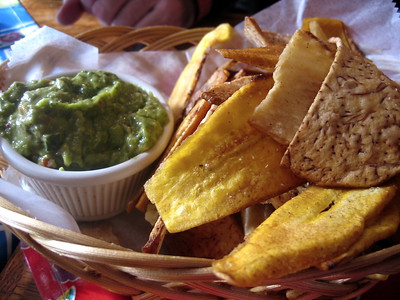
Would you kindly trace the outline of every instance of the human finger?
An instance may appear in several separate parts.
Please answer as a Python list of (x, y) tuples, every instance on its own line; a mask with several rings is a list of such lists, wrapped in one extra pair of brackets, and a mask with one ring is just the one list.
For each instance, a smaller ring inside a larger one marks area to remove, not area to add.
[(78, 20), (84, 12), (84, 8), (81, 3), (80, 0), (65, 0), (57, 13), (56, 18), (59, 23), (63, 25), (68, 25), (72, 24)]
[(170, 25), (175, 26), (188, 27), (192, 25), (194, 21), (195, 15), (195, 10), (194, 6), (193, 1), (177, 0), (164, 0), (162, 1), (158, 1), (151, 11), (135, 24), (133, 24), (137, 27), (143, 27), (155, 25)]
[(114, 18), (111, 24), (114, 25), (118, 25), (133, 26), (147, 14), (151, 11), (156, 4), (160, 2), (164, 2), (166, 0), (157, 1), (159, 0), (148, 0), (144, 1), (138, 0), (132, 0), (127, 2), (125, 6), (119, 12)]
[(125, 5), (132, 1), (126, 0), (115, 0), (111, 1), (107, 0), (81, 0), (84, 8), (88, 12), (99, 19), (103, 23), (110, 25), (115, 17), (119, 11), (123, 9)]

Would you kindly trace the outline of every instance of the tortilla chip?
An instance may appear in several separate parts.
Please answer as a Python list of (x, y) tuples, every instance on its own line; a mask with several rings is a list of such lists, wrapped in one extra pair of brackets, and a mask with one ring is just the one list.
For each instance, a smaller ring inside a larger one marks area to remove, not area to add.
[(312, 18), (306, 18), (303, 20), (302, 29), (310, 32), (318, 38), (326, 42), (331, 38), (336, 37), (340, 38), (345, 45), (349, 48), (360, 53), (361, 55), (361, 52), (353, 40), (348, 32), (346, 25), (340, 20), (331, 18), (316, 17)]
[(400, 172), (400, 153), (399, 149), (400, 133), (399, 123), (400, 117), (400, 86), (386, 76), (371, 62), (358, 53), (350, 50), (336, 38), (337, 50), (334, 62), (304, 120), (282, 159), (282, 164), (289, 167), (296, 174), (316, 184), (334, 187), (364, 187), (377, 186)]
[(276, 141), (284, 145), (288, 145), (294, 136), (309, 108), (331, 66), (334, 56), (334, 52), (329, 49), (325, 44), (306, 31), (301, 30), (297, 30), (279, 58), (273, 77), (275, 82), (271, 91), (255, 110), (254, 114), (250, 120), (253, 125), (272, 137)]

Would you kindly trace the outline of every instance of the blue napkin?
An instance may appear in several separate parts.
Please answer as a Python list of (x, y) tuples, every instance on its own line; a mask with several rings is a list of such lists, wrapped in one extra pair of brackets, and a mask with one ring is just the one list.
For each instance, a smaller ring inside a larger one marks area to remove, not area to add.
[(19, 241), (18, 240), (4, 225), (0, 223), (0, 271), (3, 269), (6, 264), (9, 257), (12, 253)]
[(33, 19), (22, 5), (16, 0), (0, 0), (0, 62), (7, 59), (7, 54), (10, 50), (9, 47), (16, 41), (22, 38), (38, 28), (38, 26)]

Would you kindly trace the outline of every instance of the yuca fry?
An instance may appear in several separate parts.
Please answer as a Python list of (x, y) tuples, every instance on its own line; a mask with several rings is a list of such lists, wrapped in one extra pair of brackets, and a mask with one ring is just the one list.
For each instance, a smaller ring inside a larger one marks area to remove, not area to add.
[(202, 93), (208, 90), (221, 83), (228, 81), (231, 75), (231, 72), (229, 71), (229, 67), (236, 63), (232, 61), (227, 61), (227, 62), (223, 64), (217, 68), (206, 82), (201, 87), (196, 90), (190, 98), (185, 108), (184, 115), (185, 116), (189, 113), (198, 101), (202, 99)]
[(216, 51), (220, 53), (223, 57), (227, 58), (244, 63), (261, 68), (261, 69), (273, 72), (278, 61), (279, 57), (285, 47), (281, 45), (274, 45), (267, 47), (252, 48), (240, 49), (217, 49)]
[(244, 76), (239, 78), (238, 78), (228, 82), (221, 83), (216, 85), (212, 88), (202, 93), (201, 98), (213, 104), (218, 105), (222, 104), (224, 102), (235, 92), (245, 85), (251, 82), (255, 78), (252, 76)]
[(283, 145), (288, 145), (292, 140), (327, 74), (334, 58), (334, 53), (322, 42), (309, 33), (302, 30), (297, 30), (294, 34), (279, 58), (273, 77), (275, 82), (273, 87), (266, 97), (255, 110), (250, 122), (256, 127), (264, 132)]
[(385, 208), (379, 215), (375, 217), (373, 222), (366, 227), (362, 235), (346, 252), (342, 254), (337, 257), (325, 262), (318, 266), (320, 269), (325, 270), (331, 268), (337, 264), (345, 262), (350, 260), (367, 249), (371, 246), (376, 242), (384, 239), (390, 236), (396, 232), (399, 226), (400, 222), (400, 200), (398, 194)]
[(149, 238), (145, 245), (142, 248), (142, 252), (147, 253), (158, 254), (162, 246), (165, 236), (167, 232), (165, 226), (165, 225), (161, 218), (159, 217), (156, 222), (149, 236)]
[(338, 256), (349, 249), (362, 235), (367, 224), (383, 210), (396, 193), (397, 188), (395, 184), (387, 186), (356, 190), (348, 190), (330, 189), (312, 186), (280, 207), (247, 237), (244, 242), (223, 259), (215, 261), (212, 266), (215, 274), (229, 283), (238, 286), (253, 286), (262, 285), (266, 280), (275, 279), (314, 266)]
[(145, 190), (151, 202), (155, 204), (170, 233), (179, 232), (213, 221), (241, 210), (246, 207), (290, 189), (303, 182), (295, 177), (285, 168), (281, 168), (278, 162), (285, 148), (278, 144), (251, 126), (248, 121), (255, 107), (265, 96), (273, 84), (271, 77), (257, 79), (243, 87), (225, 102), (219, 106), (209, 119), (193, 134), (157, 169), (155, 173), (145, 184)]
[(369, 60), (345, 46), (339, 39), (335, 39), (337, 46), (335, 58), (329, 72), (295, 136), (288, 147), (281, 164), (291, 168), (294, 173), (318, 185), (334, 187), (364, 187), (377, 186), (400, 172), (400, 153), (399, 148), (400, 132), (399, 127), (400, 109), (400, 86), (385, 75)]
[(228, 254), (235, 246), (243, 241), (244, 235), (240, 220), (238, 220), (236, 215), (231, 215), (203, 225), (190, 229), (186, 231), (172, 234), (167, 234), (165, 238), (165, 248), (173, 255), (207, 258), (215, 259), (219, 259)]
[(195, 88), (201, 73), (202, 68), (208, 53), (213, 46), (227, 41), (231, 39), (233, 35), (233, 28), (228, 24), (222, 24), (204, 36), (196, 47), (194, 52), (189, 62), (180, 75), (169, 98), (168, 102), (174, 115), (175, 121), (182, 119), (182, 114)]
[(266, 47), (276, 45), (282, 46), (286, 45), (290, 38), (290, 36), (281, 34), (275, 32), (263, 31), (253, 17), (245, 17), (244, 24), (244, 35), (254, 46), (259, 47)]

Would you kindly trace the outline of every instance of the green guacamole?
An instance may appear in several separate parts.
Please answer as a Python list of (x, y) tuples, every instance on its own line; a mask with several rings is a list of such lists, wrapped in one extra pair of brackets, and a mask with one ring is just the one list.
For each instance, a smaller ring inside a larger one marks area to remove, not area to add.
[(114, 74), (102, 71), (82, 71), (74, 77), (62, 77), (52, 80), (39, 80), (26, 83), (16, 82), (6, 91), (0, 95), (0, 133), (2, 137), (9, 141), (14, 149), (25, 157), (38, 164), (57, 169), (72, 170), (91, 170), (111, 166), (125, 161), (139, 154), (148, 150), (158, 141), (169, 119), (166, 110), (154, 95), (133, 84), (121, 80)]

